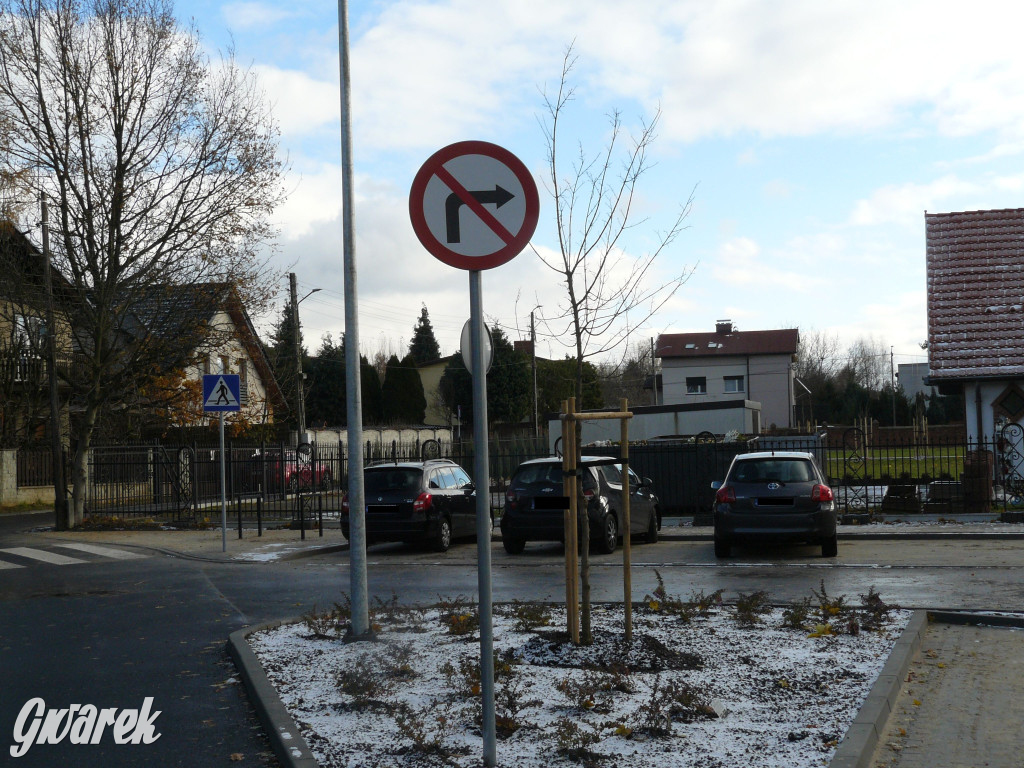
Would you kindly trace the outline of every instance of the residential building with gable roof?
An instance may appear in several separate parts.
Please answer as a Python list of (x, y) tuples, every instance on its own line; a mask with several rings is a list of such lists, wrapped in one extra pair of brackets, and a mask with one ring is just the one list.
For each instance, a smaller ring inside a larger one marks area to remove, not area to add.
[(925, 214), (926, 240), (929, 382), (946, 395), (963, 391), (968, 438), (973, 441), (997, 435), (1007, 423), (1024, 424), (1024, 209), (1011, 209)]
[(714, 333), (677, 333), (660, 335), (656, 342), (656, 356), (662, 360), (661, 382), (662, 396), (658, 400), (666, 405), (678, 404), (703, 405), (710, 408), (742, 407), (745, 400), (759, 411), (759, 426), (786, 429), (795, 427), (794, 414), (795, 397), (794, 372), (799, 342), (799, 329), (744, 331), (736, 330), (730, 320), (717, 321)]

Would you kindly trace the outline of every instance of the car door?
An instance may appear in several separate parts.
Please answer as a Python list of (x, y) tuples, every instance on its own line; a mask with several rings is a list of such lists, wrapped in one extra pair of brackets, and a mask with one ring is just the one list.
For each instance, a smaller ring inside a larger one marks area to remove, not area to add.
[(476, 496), (475, 491), (468, 491), (467, 486), (471, 485), (471, 480), (466, 472), (460, 467), (456, 466), (449, 469), (454, 480), (452, 491), (452, 499), (453, 519), (456, 515), (460, 520), (459, 527), (464, 531), (464, 535), (471, 536), (476, 533)]
[(631, 533), (645, 533), (648, 529), (650, 518), (654, 511), (653, 489), (648, 486), (643, 486), (638, 475), (630, 468), (629, 475), (631, 514)]

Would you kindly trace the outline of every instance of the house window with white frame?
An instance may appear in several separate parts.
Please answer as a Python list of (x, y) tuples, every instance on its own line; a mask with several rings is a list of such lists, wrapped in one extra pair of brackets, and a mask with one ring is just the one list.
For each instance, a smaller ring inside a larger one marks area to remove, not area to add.
[(14, 345), (25, 354), (30, 353), (41, 354), (46, 338), (46, 326), (45, 321), (42, 317), (31, 315), (17, 315), (14, 319)]
[(707, 394), (707, 386), (706, 377), (686, 377), (686, 391), (688, 395), (694, 395)]
[(724, 376), (724, 393), (741, 393), (745, 391), (744, 386), (744, 376), (741, 375), (737, 376)]

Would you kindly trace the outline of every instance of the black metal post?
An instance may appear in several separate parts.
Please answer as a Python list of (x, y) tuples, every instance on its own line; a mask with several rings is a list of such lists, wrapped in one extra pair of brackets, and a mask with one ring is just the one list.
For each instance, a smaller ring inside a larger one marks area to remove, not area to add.
[(257, 497), (256, 503), (257, 525), (258, 537), (262, 537), (262, 497)]
[(323, 515), (323, 497), (320, 493), (317, 497), (318, 501), (319, 532), (319, 536), (322, 538), (324, 534)]

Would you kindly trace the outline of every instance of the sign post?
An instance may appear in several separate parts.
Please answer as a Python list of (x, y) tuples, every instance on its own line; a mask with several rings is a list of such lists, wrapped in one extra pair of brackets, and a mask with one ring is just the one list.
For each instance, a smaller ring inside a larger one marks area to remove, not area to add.
[(469, 271), (471, 372), (473, 383), (474, 478), (476, 489), (479, 612), (480, 618), (482, 722), (484, 766), (496, 766), (496, 729), (494, 695), (494, 662), (490, 542), (491, 534), (489, 461), (486, 383), (490, 346), (483, 319), (481, 270), (497, 267), (517, 256), (528, 243), (539, 218), (539, 200), (536, 185), (528, 169), (516, 156), (501, 147), (483, 141), (463, 141), (448, 146), (430, 156), (415, 176), (410, 193), (409, 206), (413, 228), (424, 247), (444, 264)]
[(224, 412), (239, 412), (241, 406), (240, 385), (240, 377), (236, 374), (208, 374), (203, 376), (203, 409), (205, 413), (216, 412), (219, 416), (220, 465), (221, 514), (222, 530), (222, 551), (226, 553), (226, 529), (227, 525), (226, 502), (226, 477)]

